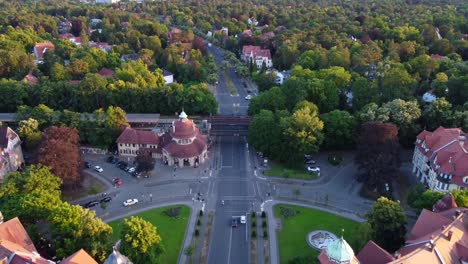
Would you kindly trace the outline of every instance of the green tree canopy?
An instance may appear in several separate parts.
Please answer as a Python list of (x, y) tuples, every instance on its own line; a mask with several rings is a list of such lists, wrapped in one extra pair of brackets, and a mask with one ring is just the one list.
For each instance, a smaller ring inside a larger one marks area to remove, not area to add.
[(324, 147), (331, 149), (345, 149), (351, 147), (355, 142), (356, 134), (355, 136), (355, 131), (357, 123), (355, 119), (349, 112), (337, 110), (335, 110), (325, 114), (320, 115), (321, 120), (324, 122)]

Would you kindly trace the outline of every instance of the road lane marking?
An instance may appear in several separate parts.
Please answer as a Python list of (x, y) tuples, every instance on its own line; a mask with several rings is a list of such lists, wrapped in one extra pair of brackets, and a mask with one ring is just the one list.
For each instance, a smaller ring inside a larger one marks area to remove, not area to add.
[(233, 229), (231, 226), (230, 231), (229, 246), (228, 255), (228, 259), (227, 264), (231, 263), (230, 262), (231, 249), (232, 241), (232, 229)]

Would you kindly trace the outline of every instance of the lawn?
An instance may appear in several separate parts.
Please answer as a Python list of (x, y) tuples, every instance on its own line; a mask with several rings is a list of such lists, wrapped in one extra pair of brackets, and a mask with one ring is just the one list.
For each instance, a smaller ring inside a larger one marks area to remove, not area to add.
[(237, 90), (234, 85), (231, 79), (225, 71), (222, 74), (224, 79), (226, 82), (228, 90), (231, 95), (236, 95), (238, 94)]
[(299, 179), (310, 180), (317, 178), (316, 174), (312, 172), (308, 172), (303, 164), (299, 164), (295, 166), (291, 167), (288, 167), (283, 164), (276, 162), (269, 161), (270, 169), (265, 171), (265, 175), (270, 176), (276, 177), (291, 178)]
[[(350, 245), (350, 241), (354, 240), (354, 235), (360, 223), (325, 212), (313, 209), (289, 205), (279, 204), (274, 207), (275, 218), (280, 218), (282, 227), (281, 230), (277, 231), (278, 243), (278, 247), (280, 251), (280, 263), (285, 264), (295, 256), (312, 256), (313, 259), (316, 260), (320, 252), (311, 248), (307, 242), (307, 234), (314, 230), (320, 229), (329, 231), (340, 237), (342, 233), (342, 229), (344, 229), (344, 237)], [(284, 217), (280, 212), (280, 207), (284, 207), (292, 209), (299, 213), (286, 219)]]
[[(190, 215), (190, 208), (182, 205), (165, 207), (150, 210), (134, 215), (140, 217), (156, 226), (158, 234), (160, 235), (164, 246), (164, 251), (160, 257), (159, 263), (177, 263), (178, 258), (184, 238), (186, 228)], [(113, 228), (113, 240), (118, 240), (123, 223), (123, 219), (119, 220), (113, 221), (108, 224)], [(182, 208), (178, 218), (172, 218), (165, 215), (164, 211), (172, 207), (180, 207)]]

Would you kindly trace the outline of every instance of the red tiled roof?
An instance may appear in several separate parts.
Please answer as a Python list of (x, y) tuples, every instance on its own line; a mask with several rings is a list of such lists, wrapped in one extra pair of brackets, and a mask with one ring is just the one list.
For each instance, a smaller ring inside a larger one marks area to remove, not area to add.
[(199, 130), (195, 123), (193, 121), (186, 118), (182, 119), (174, 122), (173, 127), (173, 128), (170, 133), (171, 136), (175, 138), (180, 139), (192, 138), (196, 136), (199, 132)]
[(0, 261), (4, 259), (8, 259), (11, 261), (3, 263), (16, 264), (46, 264), (55, 263), (49, 261), (46, 259), (41, 257), (37, 252), (33, 252), (13, 242), (6, 240), (0, 238)]
[(410, 233), (408, 241), (414, 240), (433, 232), (439, 229), (443, 226), (451, 223), (451, 220), (437, 213), (435, 213), (425, 209), (423, 209), (415, 224)]
[(23, 80), (30, 84), (37, 84), (39, 81), (39, 79), (33, 75), (31, 74), (33, 73), (28, 73), (24, 78)]
[(100, 75), (104, 77), (112, 77), (113, 79), (114, 75), (114, 71), (111, 70), (107, 68), (103, 68), (97, 73)]
[(128, 127), (127, 126), (118, 138), (116, 142), (118, 143), (131, 144), (150, 144), (157, 145), (159, 142), (159, 136), (155, 133), (151, 131), (148, 131), (136, 130)]
[(456, 208), (458, 208), (458, 206), (455, 200), (455, 199), (451, 193), (448, 194), (443, 197), (443, 198), (436, 202), (433, 206), (433, 212), (440, 212), (445, 211), (449, 209)]
[(446, 56), (444, 56), (437, 54), (431, 54), (431, 58), (438, 60), (441, 60), (446, 58)]
[(256, 59), (256, 57), (266, 57), (269, 59), (271, 59), (271, 53), (269, 49), (263, 49), (259, 46), (246, 45), (244, 46), (243, 47), (243, 55), (246, 57), (250, 57), (248, 56), (253, 55), (253, 58)]
[(374, 242), (370, 239), (367, 244), (364, 247), (359, 253), (357, 257), (361, 264), (384, 264), (394, 260), (394, 257), (389, 253)]
[(191, 144), (185, 145), (180, 145), (175, 142), (176, 141), (171, 141), (166, 145), (162, 148), (166, 151), (172, 156), (178, 158), (188, 158), (195, 157), (203, 153), (203, 152), (206, 148), (206, 138), (204, 135), (198, 134)]
[(81, 249), (80, 250), (76, 252), (59, 263), (63, 264), (98, 264), (85, 250)]
[(37, 57), (35, 58), (38, 60), (42, 60), (43, 58), (43, 54), (48, 50), (52, 50), (52, 52), (55, 48), (54, 44), (50, 42), (42, 42), (40, 43), (36, 43), (36, 45), (34, 47), (35, 53)]
[(28, 250), (29, 251), (33, 251), (38, 252), (22, 224), (18, 218), (19, 217), (15, 217), (1, 224), (0, 225), (0, 240), (7, 240), (20, 246)]

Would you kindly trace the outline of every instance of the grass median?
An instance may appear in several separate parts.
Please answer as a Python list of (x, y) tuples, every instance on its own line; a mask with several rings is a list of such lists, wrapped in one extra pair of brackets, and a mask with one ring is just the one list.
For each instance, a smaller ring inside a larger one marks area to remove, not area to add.
[[(164, 247), (164, 251), (159, 258), (159, 263), (177, 263), (178, 258), (184, 238), (185, 232), (190, 215), (190, 208), (183, 205), (175, 205), (177, 206), (172, 206), (153, 209), (134, 215), (140, 217), (156, 226), (158, 234), (161, 236), (162, 243)], [(123, 224), (123, 219), (121, 219), (108, 223), (113, 229), (113, 241), (118, 241), (120, 234)], [(168, 216), (163, 212), (172, 207), (181, 207), (179, 216), (175, 218)]]
[[(307, 241), (307, 236), (311, 231), (318, 230), (325, 230), (333, 233), (338, 237), (340, 237), (344, 228), (344, 239), (349, 243), (354, 240), (355, 233), (360, 223), (332, 214), (314, 209), (297, 206), (279, 204), (274, 206), (274, 211), (275, 217), (281, 219), (281, 229), (277, 232), (277, 236), (280, 259), (280, 263), (287, 263), (295, 257), (306, 257), (309, 259), (316, 260), (320, 252), (310, 247)], [(283, 206), (283, 212), (281, 209)]]
[(223, 77), (226, 83), (228, 90), (231, 95), (237, 95), (238, 93), (237, 89), (236, 89), (234, 84), (229, 76), (225, 70), (222, 74)]
[(289, 178), (307, 180), (312, 180), (317, 178), (317, 174), (313, 172), (308, 172), (303, 164), (294, 166), (288, 167), (283, 164), (276, 162), (274, 162), (270, 161), (270, 169), (266, 170), (265, 171), (265, 175), (268, 176), (276, 177)]

